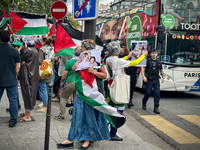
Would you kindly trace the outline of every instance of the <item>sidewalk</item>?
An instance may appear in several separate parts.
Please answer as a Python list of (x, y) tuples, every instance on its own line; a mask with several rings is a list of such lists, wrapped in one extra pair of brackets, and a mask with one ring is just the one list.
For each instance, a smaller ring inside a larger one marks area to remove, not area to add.
[[(29, 122), (19, 123), (18, 122), (14, 128), (8, 128), (9, 113), (5, 109), (10, 105), (6, 96), (6, 92), (5, 91), (0, 103), (0, 150), (40, 150), (44, 149), (45, 128), (46, 120), (46, 114), (42, 113), (36, 113), (37, 107), (30, 112), (35, 121)], [(132, 123), (137, 123), (136, 120), (126, 113), (127, 119), (126, 124), (121, 127), (118, 131), (118, 135), (122, 137), (124, 141), (106, 141), (94, 142), (88, 150), (161, 150), (161, 149), (153, 145), (146, 142), (133, 131), (138, 129), (130, 129), (128, 125)], [(65, 121), (58, 121), (52, 118), (57, 115), (58, 115), (59, 111), (59, 101), (52, 101), (51, 116), (49, 150), (57, 150), (56, 144), (64, 141), (67, 137), (71, 122), (70, 120), (72, 116), (68, 112), (68, 106), (66, 110)], [(19, 114), (24, 112), (23, 102), (21, 94), (21, 90), (19, 88), (19, 94), (20, 102), (22, 106), (22, 110), (19, 110)], [(82, 144), (76, 141), (74, 145), (74, 150), (77, 150)], [(140, 129), (145, 127), (140, 126)], [(36, 106), (39, 104), (38, 100)]]

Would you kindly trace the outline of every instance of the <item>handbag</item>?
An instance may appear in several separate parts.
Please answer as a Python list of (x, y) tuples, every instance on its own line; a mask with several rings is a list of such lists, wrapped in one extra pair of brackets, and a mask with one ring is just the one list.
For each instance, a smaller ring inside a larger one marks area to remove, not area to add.
[(113, 81), (110, 87), (110, 96), (112, 101), (116, 104), (124, 104), (129, 103), (130, 91), (130, 76), (129, 76), (124, 73), (123, 75), (119, 75), (119, 60), (118, 58), (116, 70), (117, 71), (117, 75), (115, 76)]
[(65, 87), (64, 86), (68, 77), (73, 74), (73, 72), (67, 76), (60, 84), (61, 87)]
[(45, 79), (49, 77), (53, 74), (52, 68), (51, 59), (47, 58), (45, 59), (44, 59), (39, 67), (39, 80)]

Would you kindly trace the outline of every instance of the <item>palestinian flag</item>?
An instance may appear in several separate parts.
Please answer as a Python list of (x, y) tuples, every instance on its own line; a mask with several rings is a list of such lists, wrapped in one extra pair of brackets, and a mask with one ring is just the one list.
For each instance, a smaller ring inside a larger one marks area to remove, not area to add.
[[(73, 50), (73, 48), (77, 45), (81, 46), (81, 42), (84, 38), (85, 39), (86, 35), (85, 33), (73, 28), (70, 24), (66, 24), (58, 23), (56, 25), (56, 35), (54, 48), (55, 56), (66, 55), (74, 55)], [(96, 48), (102, 49), (102, 46), (103, 44), (101, 40), (97, 35), (95, 41), (96, 44)]]
[[(26, 22), (28, 23), (15, 34), (20, 35), (43, 35), (48, 34), (48, 29), (47, 25), (46, 16), (44, 15), (39, 15), (26, 13), (18, 12), (16, 14)], [(13, 27), (13, 22), (12, 25)]]
[(106, 114), (106, 117), (110, 123), (111, 124), (115, 127), (118, 128), (122, 126), (125, 122), (125, 116), (120, 114), (117, 110), (116, 108), (112, 107), (107, 104), (103, 95), (98, 91), (97, 82), (94, 75), (87, 72), (89, 71), (85, 70), (80, 70), (79, 73), (76, 78), (76, 83), (75, 85), (78, 92), (78, 96), (86, 103), (97, 110)]
[(54, 48), (55, 58), (56, 56), (65, 55), (74, 55), (73, 50), (73, 49), (76, 45), (69, 35), (63, 27), (62, 27), (58, 24), (57, 23), (57, 28), (55, 29), (57, 29), (55, 41)]
[(47, 21), (48, 32), (50, 30), (54, 23), (53, 20), (52, 20), (48, 18), (47, 18), (46, 22)]
[(3, 10), (3, 11), (0, 17), (0, 29), (5, 29), (6, 27), (6, 23), (8, 20), (8, 18), (4, 9)]
[(28, 23), (20, 17), (15, 13), (9, 10), (10, 22), (12, 29), (12, 33), (15, 34), (23, 27)]

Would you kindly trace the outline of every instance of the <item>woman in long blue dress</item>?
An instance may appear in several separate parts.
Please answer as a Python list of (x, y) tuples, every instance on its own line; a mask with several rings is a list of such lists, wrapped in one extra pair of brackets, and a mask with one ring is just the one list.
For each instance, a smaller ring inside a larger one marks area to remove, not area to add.
[[(110, 140), (110, 136), (107, 122), (106, 117), (104, 113), (100, 112), (87, 104), (79, 97), (78, 92), (77, 95), (74, 104), (72, 116), (72, 121), (67, 140), (61, 143), (57, 143), (57, 147), (62, 148), (73, 148), (74, 146), (74, 141), (79, 141), (77, 142), (83, 141), (83, 143), (81, 147), (80, 146), (80, 150), (85, 150), (89, 148), (91, 144), (91, 141), (93, 141)], [(97, 81), (101, 82), (101, 79), (105, 79), (107, 75), (106, 73), (105, 66), (103, 66), (97, 71), (92, 68), (93, 67), (88, 67), (87, 71), (92, 74), (94, 74)], [(87, 50), (94, 49), (96, 45), (94, 41), (90, 39), (86, 39), (88, 40), (83, 40), (81, 43), (81, 51), (83, 52)], [(76, 72), (76, 77), (75, 84), (77, 84), (81, 80), (79, 72)], [(101, 83), (98, 84), (98, 90), (101, 92), (103, 88)], [(73, 70), (76, 70), (78, 64), (73, 65)], [(76, 85), (76, 87), (77, 91), (80, 91), (77, 88), (82, 88)]]

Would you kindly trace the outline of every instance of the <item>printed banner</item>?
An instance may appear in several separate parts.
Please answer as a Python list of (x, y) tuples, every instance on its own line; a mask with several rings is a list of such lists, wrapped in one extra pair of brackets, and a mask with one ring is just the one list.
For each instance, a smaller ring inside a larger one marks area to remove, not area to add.
[[(138, 59), (146, 50), (147, 52), (147, 41), (131, 41), (131, 46), (132, 44), (131, 50), (133, 51), (133, 55), (131, 59), (132, 60)], [(146, 66), (146, 58), (145, 58), (136, 66)]]
[(77, 61), (78, 65), (76, 71), (80, 70), (84, 70), (88, 68), (89, 67), (98, 68), (102, 67), (100, 66), (101, 60), (100, 56), (101, 54), (101, 50), (99, 49), (92, 49), (94, 50), (90, 50), (82, 52), (79, 57)]

